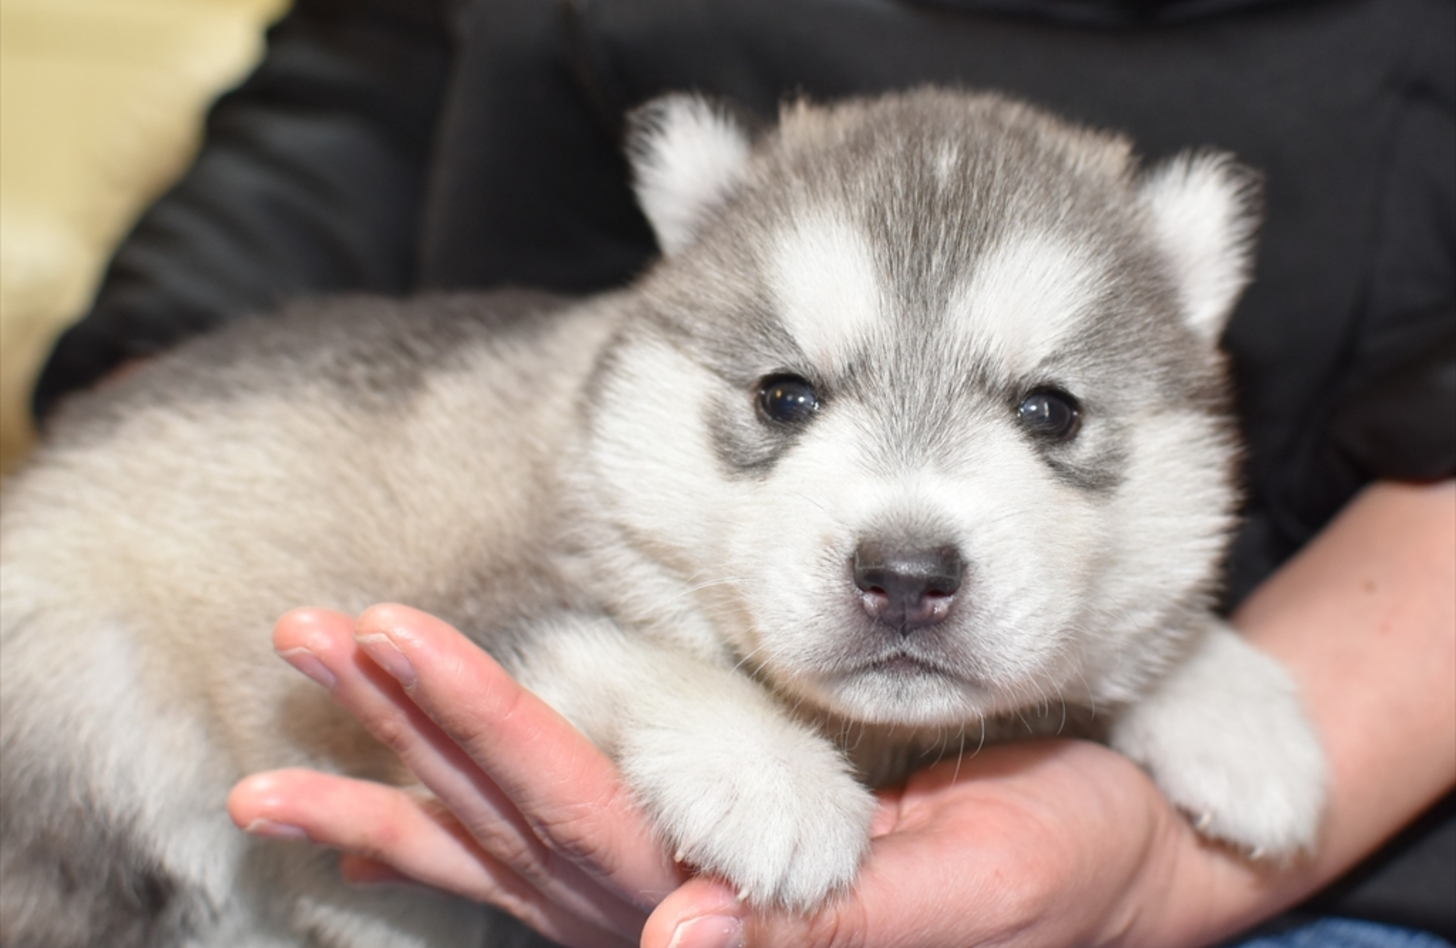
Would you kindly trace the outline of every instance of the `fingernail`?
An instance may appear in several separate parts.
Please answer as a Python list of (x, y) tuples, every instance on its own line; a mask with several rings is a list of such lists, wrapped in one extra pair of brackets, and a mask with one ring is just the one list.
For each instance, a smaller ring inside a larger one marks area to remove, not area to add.
[(278, 652), (281, 657), (296, 669), (326, 689), (332, 691), (337, 682), (336, 676), (326, 667), (316, 655), (306, 649), (301, 647)]
[(369, 656), (376, 663), (407, 689), (416, 682), (416, 672), (406, 656), (387, 636), (381, 633), (356, 636), (356, 642)]
[(252, 835), (277, 839), (308, 840), (309, 838), (302, 828), (264, 818), (254, 819), (243, 830)]
[(743, 923), (741, 918), (726, 916), (702, 916), (680, 923), (675, 930), (668, 948), (742, 948), (744, 941)]

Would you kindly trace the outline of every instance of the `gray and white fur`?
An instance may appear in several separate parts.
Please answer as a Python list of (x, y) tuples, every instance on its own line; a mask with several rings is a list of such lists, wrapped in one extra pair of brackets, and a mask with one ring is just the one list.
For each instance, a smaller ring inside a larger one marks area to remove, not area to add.
[(1081, 727), (1138, 761), (1206, 834), (1256, 852), (1288, 857), (1314, 842), (1324, 794), (1324, 760), (1289, 673), (1234, 635), (1211, 609), (1236, 500), (1225, 366), (1216, 340), (1249, 275), (1256, 214), (1252, 176), (1222, 154), (1194, 153), (1144, 171), (1126, 139), (1080, 128), (1001, 97), (927, 90), (824, 107), (787, 105), (776, 128), (751, 133), (727, 111), (694, 96), (668, 96), (636, 114), (631, 152), (639, 197), (666, 256), (628, 290), (576, 303), (528, 293), (312, 303), (205, 338), (70, 406), (31, 466), (5, 486), (0, 555), (1, 942), (7, 948), (91, 946), (477, 946), (490, 922), (480, 909), (416, 891), (360, 892), (339, 882), (329, 854), (238, 833), (223, 810), (229, 786), (251, 771), (299, 764), (402, 782), (399, 763), (270, 650), (270, 627), (285, 610), (308, 603), (353, 613), (388, 599), (436, 612), (468, 633), (612, 754), (669, 847), (763, 903), (809, 909), (852, 883), (867, 846), (873, 786), (982, 739)]

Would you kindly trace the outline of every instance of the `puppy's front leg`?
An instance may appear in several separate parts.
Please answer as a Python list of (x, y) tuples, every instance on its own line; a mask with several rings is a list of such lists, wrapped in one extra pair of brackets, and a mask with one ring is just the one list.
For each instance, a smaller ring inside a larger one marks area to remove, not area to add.
[(604, 618), (568, 617), (553, 621), (526, 649), (515, 672), (522, 681), (571, 720), (617, 761), (632, 789), (680, 857), (707, 872), (725, 877), (755, 903), (809, 909), (853, 881), (866, 850), (876, 800), (851, 775), (848, 765), (830, 742), (790, 717), (760, 685), (741, 674), (634, 637)]
[(1283, 858), (1314, 845), (1326, 793), (1326, 766), (1320, 742), (1300, 702), (1294, 680), (1282, 665), (1247, 643), (1223, 623), (1211, 619), (1191, 654), (1164, 678), (1150, 695), (1126, 711), (1114, 726), (1110, 741), (1116, 749), (1146, 767), (1169, 800), (1190, 815), (1200, 832), (1235, 844), (1254, 854)]

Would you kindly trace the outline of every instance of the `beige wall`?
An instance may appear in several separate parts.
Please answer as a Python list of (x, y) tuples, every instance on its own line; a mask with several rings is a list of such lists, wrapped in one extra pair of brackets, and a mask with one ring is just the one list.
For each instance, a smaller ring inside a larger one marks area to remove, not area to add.
[(57, 333), (84, 309), (112, 249), (147, 202), (178, 175), (195, 149), (201, 118), (209, 100), (246, 73), (260, 52), (262, 27), (282, 12), (287, 0), (0, 0), (0, 468), (9, 470), (29, 445), (28, 394), (39, 364)]

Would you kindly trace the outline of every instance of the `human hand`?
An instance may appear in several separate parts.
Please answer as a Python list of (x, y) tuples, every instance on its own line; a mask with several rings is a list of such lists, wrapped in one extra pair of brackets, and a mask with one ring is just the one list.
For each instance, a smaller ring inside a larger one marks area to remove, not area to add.
[(571, 946), (634, 945), (652, 907), (687, 875), (663, 853), (645, 819), (632, 804), (613, 764), (562, 717), (518, 684), (485, 653), (439, 619), (402, 606), (377, 606), (355, 619), (322, 610), (298, 610), (285, 616), (275, 629), (274, 644), (281, 656), (320, 684), (402, 760), (433, 795), (305, 770), (286, 770), (255, 775), (236, 785), (228, 805), (235, 823), (260, 835), (306, 838), (344, 851), (343, 874), (359, 882), (414, 880), (501, 907), (556, 941)]
[(274, 643), (284, 657), (322, 684), (409, 765), (436, 797), (301, 769), (257, 775), (239, 784), (229, 801), (234, 820), (258, 832), (288, 835), (287, 826), (346, 853), (342, 870), (357, 881), (415, 880), (505, 908), (551, 938), (573, 946), (641, 942), (655, 948), (682, 936), (746, 932), (752, 945), (1029, 945), (1087, 946), (1113, 943), (1162, 901), (1170, 858), (1189, 832), (1141, 771), (1116, 754), (1086, 742), (1060, 741), (987, 748), (972, 759), (943, 763), (882, 794), (872, 851), (854, 891), (811, 916), (751, 913), (724, 884), (704, 877), (674, 890), (687, 877), (665, 857), (609, 760), (464, 637), (437, 619), (402, 606), (368, 610), (356, 624), (343, 615), (315, 610), (293, 612), (279, 623)]

